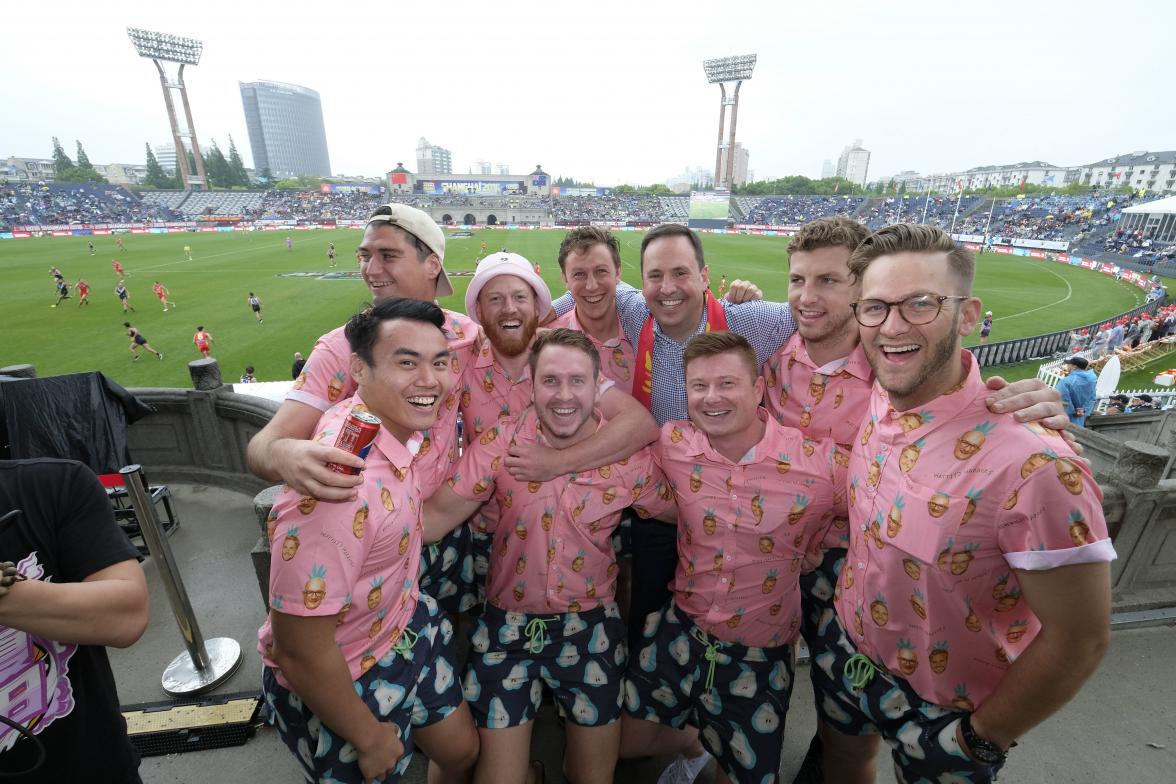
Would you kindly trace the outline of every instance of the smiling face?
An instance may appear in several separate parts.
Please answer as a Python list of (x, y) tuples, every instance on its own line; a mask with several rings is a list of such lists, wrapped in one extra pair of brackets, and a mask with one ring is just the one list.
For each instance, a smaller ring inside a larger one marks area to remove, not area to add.
[(713, 441), (740, 434), (756, 426), (759, 422), (757, 411), (763, 392), (764, 380), (748, 366), (747, 360), (736, 352), (728, 351), (723, 353), (692, 359), (686, 368), (686, 381), (688, 412), (691, 421)]
[(495, 350), (502, 356), (517, 357), (529, 348), (538, 326), (537, 302), (534, 290), (525, 280), (514, 275), (500, 275), (488, 281), (479, 293), (477, 301), (479, 321)]
[(796, 252), (790, 255), (789, 273), (788, 302), (801, 336), (809, 343), (841, 338), (851, 332), (856, 334), (857, 327), (850, 304), (858, 298), (860, 289), (850, 273), (848, 265), (851, 251), (843, 245)]
[(432, 302), (436, 296), (436, 281), (441, 269), (441, 262), (436, 254), (430, 253), (425, 260), (421, 261), (413, 238), (403, 230), (383, 222), (369, 223), (357, 251), (361, 274), (370, 291), (374, 303), (393, 297), (403, 297)]
[[(890, 395), (895, 410), (908, 410), (934, 399), (959, 382), (964, 372), (960, 360), (960, 337), (971, 333), (979, 318), (980, 300), (973, 298), (946, 301), (936, 318), (928, 324), (911, 325), (902, 317), (898, 307), (892, 307), (885, 321), (877, 327), (859, 326), (863, 348), (879, 383)], [(954, 295), (963, 293), (950, 274), (945, 253), (901, 252), (873, 259), (863, 274), (861, 298), (898, 302), (917, 295)]]
[(408, 319), (392, 319), (381, 322), (378, 338), (372, 348), (374, 364), (370, 365), (353, 353), (350, 371), (358, 386), (358, 393), (370, 411), (381, 419), (384, 428), (403, 443), (416, 431), (428, 430), (435, 422), (442, 400), (451, 386), (448, 344), (442, 331), (432, 324)]
[(693, 333), (701, 319), (704, 305), (704, 294), (708, 285), (708, 274), (705, 266), (701, 271), (690, 240), (682, 236), (672, 236), (657, 239), (647, 246), (642, 261), (642, 289), (648, 308), (665, 333), (680, 343)]
[(602, 243), (598, 243), (581, 252), (574, 251), (568, 254), (564, 262), (563, 279), (576, 304), (577, 314), (581, 321), (600, 322), (616, 318), (615, 293), (617, 284), (621, 278), (619, 268), (614, 264), (609, 247)]
[(597, 401), (597, 383), (591, 358), (578, 348), (561, 345), (549, 345), (542, 348), (535, 365), (532, 392), (534, 406), (549, 441), (556, 447), (567, 446), (594, 432), (592, 413)]

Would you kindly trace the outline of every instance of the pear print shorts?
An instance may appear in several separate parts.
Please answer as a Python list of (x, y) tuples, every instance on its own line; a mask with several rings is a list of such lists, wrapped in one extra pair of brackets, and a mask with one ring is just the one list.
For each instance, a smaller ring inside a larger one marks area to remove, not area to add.
[(561, 713), (571, 722), (584, 727), (603, 726), (619, 720), (621, 713), (621, 691), (626, 655), (626, 627), (614, 602), (579, 613), (530, 614), (507, 611), (488, 602), (471, 633), (469, 654), (463, 680), (464, 693), (478, 728), (494, 729), (516, 727), (534, 719), (539, 709), (544, 684), (551, 690)]
[(778, 782), (784, 726), (793, 680), (795, 645), (789, 644), (766, 648), (723, 642), (701, 630), (671, 601), (661, 612), (648, 615), (640, 649), (631, 659), (625, 683), (625, 710), (634, 717), (679, 728), (687, 724), (700, 728), (702, 745), (716, 758), (724, 771), (735, 782)]
[[(431, 725), (447, 717), (460, 706), (462, 699), (454, 667), (454, 634), (449, 620), (441, 614), (432, 598), (422, 593), (409, 628), (417, 632), (416, 641), (404, 654), (392, 648), (354, 683), (355, 692), (378, 719), (394, 723), (406, 751), (393, 774), (381, 780), (387, 784), (399, 781), (409, 764), (413, 749), (411, 728)], [(359, 769), (356, 747), (329, 729), (298, 696), (281, 685), (269, 667), (264, 667), (262, 675), (263, 714), (267, 722), (276, 727), (283, 741), (298, 759), (308, 782), (345, 782), (349, 784), (366, 784)]]
[(901, 784), (917, 784), (923, 782), (994, 782), (1000, 766), (990, 766), (971, 760), (958, 744), (955, 731), (965, 712), (926, 701), (903, 679), (876, 665), (872, 679), (861, 689), (854, 688), (844, 671), (846, 662), (858, 653), (835, 612), (822, 618), (817, 628), (819, 635), (818, 647), (811, 648), (811, 666), (819, 717), (831, 728), (844, 734), (856, 736), (880, 734), (891, 748), (896, 778)]
[[(801, 634), (811, 653), (822, 648), (824, 644), (818, 630), (823, 618), (828, 619), (834, 612), (834, 590), (847, 552), (845, 548), (831, 548), (825, 551), (822, 561), (816, 568), (809, 572), (801, 574), (799, 581), (801, 592), (802, 614)], [(818, 677), (814, 667), (809, 669), (815, 692), (815, 698), (819, 701), (824, 696), (820, 689), (827, 681)]]
[(422, 549), (418, 582), (421, 591), (430, 595), (444, 612), (451, 614), (468, 611), (479, 603), (474, 576), (474, 556), (471, 539), (472, 533), (468, 525), (462, 524), (436, 542), (425, 544)]

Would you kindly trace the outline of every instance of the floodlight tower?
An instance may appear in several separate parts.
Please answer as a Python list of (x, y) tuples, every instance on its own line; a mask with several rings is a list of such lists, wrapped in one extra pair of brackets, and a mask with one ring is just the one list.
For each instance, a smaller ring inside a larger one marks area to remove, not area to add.
[[(185, 65), (198, 65), (202, 52), (202, 42), (196, 39), (128, 27), (127, 32), (140, 57), (152, 59), (158, 71), (176, 150), (177, 164), (184, 190), (190, 190), (196, 187), (207, 190), (207, 182), (202, 155), (198, 143), (183, 76)], [(179, 128), (171, 90), (178, 90), (182, 103), (186, 120), (186, 128)], [(161, 62), (179, 63), (175, 79), (170, 79)], [(188, 161), (189, 150), (193, 156), (197, 171), (191, 172)], [(183, 144), (186, 138), (188, 145)]]
[[(739, 93), (742, 82), (750, 79), (758, 57), (754, 54), (704, 60), (704, 69), (709, 83), (718, 83), (721, 91), (720, 117), (716, 157), (715, 180), (715, 187), (731, 189), (734, 166), (734, 151)], [(723, 138), (724, 122), (727, 106), (731, 106), (731, 114), (729, 140), (726, 146), (728, 151), (725, 174), (721, 169), (724, 146)], [(734, 90), (729, 98), (725, 85), (729, 82), (735, 82)]]

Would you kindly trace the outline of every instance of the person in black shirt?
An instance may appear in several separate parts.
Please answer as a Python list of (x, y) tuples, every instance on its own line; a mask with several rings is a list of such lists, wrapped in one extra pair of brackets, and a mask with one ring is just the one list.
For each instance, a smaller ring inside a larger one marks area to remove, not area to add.
[[(122, 784), (138, 781), (139, 756), (129, 742), (105, 646), (128, 647), (140, 638), (148, 621), (148, 593), (135, 549), (115, 523), (110, 502), (94, 474), (81, 463), (65, 460), (38, 459), (0, 462), (0, 561), (5, 561), (0, 587), (0, 715), (26, 729), (23, 735), (6, 723), (0, 725), (0, 773), (5, 781)], [(44, 749), (44, 760), (36, 770), (30, 770)]]
[(291, 372), (293, 380), (297, 380), (306, 362), (300, 352), (294, 352), (294, 360)]

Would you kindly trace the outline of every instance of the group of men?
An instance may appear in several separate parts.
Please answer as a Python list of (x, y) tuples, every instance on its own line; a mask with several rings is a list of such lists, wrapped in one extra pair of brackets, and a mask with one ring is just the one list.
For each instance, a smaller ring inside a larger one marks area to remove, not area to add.
[[(608, 232), (587, 226), (567, 233), (558, 258), (569, 293), (556, 301), (530, 261), (503, 251), (482, 258), (466, 293), (466, 315), (439, 309), (433, 301), (453, 293), (444, 268), (444, 234), (425, 213), (393, 203), (371, 216), (357, 254), (374, 306), (320, 339), (277, 415), (248, 447), (253, 471), (286, 484), (271, 513), (270, 611), (259, 640), (269, 716), (312, 780), (395, 780), (418, 745), (440, 780), (535, 782), (544, 774), (528, 753), (532, 727), (546, 687), (566, 721), (565, 775), (574, 782), (612, 781), (617, 757), (678, 755), (667, 774), (690, 779), (713, 754), (721, 781), (777, 781), (798, 636), (807, 640), (820, 729), (806, 764), (832, 781), (872, 781), (878, 736), (886, 739), (903, 780), (992, 780), (1015, 741), (1074, 695), (1107, 645), (1110, 547), (1096, 483), (1057, 429), (1066, 423), (1055, 393), (1034, 381), (990, 390), (960, 340), (980, 322), (980, 301), (971, 296), (974, 259), (936, 228), (903, 225), (874, 232), (842, 216), (809, 223), (789, 246), (789, 303), (764, 302), (753, 285), (734, 280), (726, 301), (712, 296), (700, 238), (680, 225), (648, 231), (641, 245), (641, 290), (621, 284), (619, 246)], [(330, 445), (355, 411), (375, 414), (383, 423), (365, 460)], [(477, 608), (466, 663), (456, 661), (452, 615)], [(618, 605), (617, 578), (626, 555), (633, 565), (627, 620)], [(637, 511), (619, 557), (614, 542), (627, 506)], [(364, 469), (357, 474), (335, 472), (328, 464)]]

